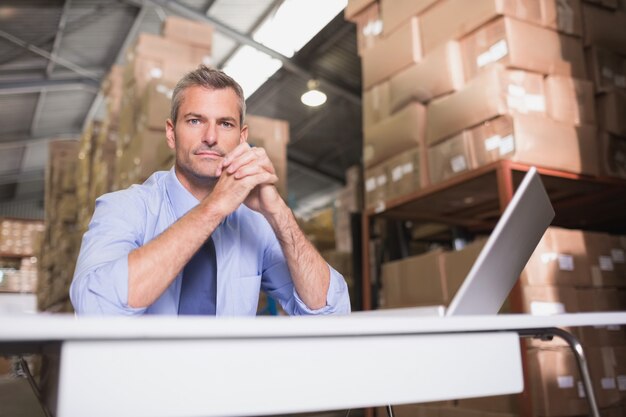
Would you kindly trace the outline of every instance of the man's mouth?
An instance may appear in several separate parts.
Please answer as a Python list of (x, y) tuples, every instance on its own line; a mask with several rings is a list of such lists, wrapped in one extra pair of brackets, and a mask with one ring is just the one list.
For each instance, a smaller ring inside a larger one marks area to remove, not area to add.
[(216, 159), (221, 158), (224, 156), (221, 152), (209, 150), (199, 150), (193, 153), (196, 155), (203, 156), (213, 158), (211, 159)]

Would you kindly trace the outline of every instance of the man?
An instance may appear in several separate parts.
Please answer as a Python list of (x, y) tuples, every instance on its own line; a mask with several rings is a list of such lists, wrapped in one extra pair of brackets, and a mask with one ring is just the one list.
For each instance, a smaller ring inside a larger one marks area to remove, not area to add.
[(279, 195), (274, 185), (277, 180), (273, 166), (263, 149), (247, 145), (248, 128), (244, 125), (245, 103), (241, 86), (221, 71), (201, 66), (177, 83), (172, 99), (171, 118), (166, 123), (167, 146), (175, 150), (176, 164), (169, 172), (156, 172), (143, 184), (99, 197), (88, 231), (84, 236), (70, 292), (72, 302), (77, 314), (114, 314), (127, 315), (152, 314), (255, 315), (260, 289), (277, 299), (288, 314), (349, 314), (350, 308), (345, 280), (322, 259), (300, 230), (291, 211)]

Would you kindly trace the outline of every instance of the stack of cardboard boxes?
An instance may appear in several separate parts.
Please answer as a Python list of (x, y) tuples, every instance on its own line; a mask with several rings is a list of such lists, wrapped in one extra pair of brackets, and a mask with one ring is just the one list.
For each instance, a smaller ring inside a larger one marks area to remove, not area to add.
[(111, 73), (112, 86), (122, 86), (121, 100), (117, 88), (111, 103), (120, 103), (110, 106), (113, 111), (119, 106), (119, 134), (114, 186), (118, 190), (146, 180), (153, 172), (170, 168), (173, 162), (173, 153), (167, 144), (165, 134), (165, 122), (170, 116), (170, 103), (175, 83), (186, 73), (196, 68), (200, 63), (210, 65), (213, 28), (208, 25), (173, 16), (165, 18), (162, 30), (162, 36), (140, 32), (134, 45), (126, 54), (126, 65), (121, 73)]
[[(579, 312), (608, 311), (626, 311), (626, 267), (624, 254), (626, 250), (626, 238), (601, 233), (555, 228), (549, 228), (532, 256), (522, 275), (525, 309), (529, 313), (539, 315)], [(570, 349), (561, 341), (530, 343), (529, 352), (533, 397), (536, 414), (542, 416), (584, 415), (587, 411), (587, 405), (581, 386), (581, 380), (574, 357)], [(624, 410), (620, 402), (626, 398), (623, 385), (626, 344), (626, 329), (622, 326), (573, 328), (574, 333), (585, 347), (598, 403), (607, 413)]]
[(358, 44), (363, 66), (363, 115), (366, 206), (383, 210), (385, 202), (447, 179), (453, 176), (502, 159), (595, 176), (600, 175), (623, 176), (626, 164), (623, 115), (626, 114), (624, 52), (626, 36), (623, 30), (626, 12), (574, 0), (483, 0), (468, 2), (461, 0), (357, 0), (349, 2), (344, 15), (356, 23)]
[(35, 292), (37, 285), (37, 260), (38, 249), (44, 229), (43, 221), (32, 220), (10, 219), (0, 219), (0, 292)]
[[(387, 201), (405, 196), (459, 174), (502, 159), (593, 176), (626, 177), (626, 66), (626, 2), (615, 0), (379, 0), (350, 0), (344, 17), (356, 23), (358, 49), (363, 65), (363, 112), (365, 183), (365, 207), (384, 212)], [(570, 300), (565, 311), (623, 310), (624, 291), (623, 248), (613, 236), (567, 230), (587, 242), (577, 247), (586, 266), (577, 279), (564, 286), (554, 286), (540, 277), (549, 276), (551, 267), (534, 256), (525, 272), (524, 294), (527, 312), (559, 312), (565, 308), (554, 302), (562, 296)], [(454, 277), (448, 268), (457, 266), (462, 280), (478, 252), (438, 251), (383, 264), (381, 302), (386, 307), (447, 304), (454, 294)], [(580, 400), (574, 358), (563, 350), (532, 344), (529, 355), (532, 373), (535, 413), (539, 416), (562, 416), (586, 414), (586, 403)], [(580, 330), (580, 337), (591, 346), (592, 370), (602, 406), (607, 415), (620, 412), (620, 377), (623, 373), (624, 328)], [(399, 410), (427, 415), (489, 415), (494, 412), (516, 415), (517, 401), (506, 395), (497, 401), (469, 400), (458, 401), (455, 408), (427, 407)], [(551, 229), (544, 241), (557, 231)]]
[(45, 222), (46, 226), (39, 258), (39, 281), (37, 291), (38, 309), (42, 311), (68, 312), (72, 310), (69, 300), (69, 287), (73, 275), (76, 256), (82, 235), (78, 223), (79, 208), (77, 193), (77, 175), (79, 162), (80, 142), (73, 140), (49, 142), (49, 155), (46, 172), (45, 203)]

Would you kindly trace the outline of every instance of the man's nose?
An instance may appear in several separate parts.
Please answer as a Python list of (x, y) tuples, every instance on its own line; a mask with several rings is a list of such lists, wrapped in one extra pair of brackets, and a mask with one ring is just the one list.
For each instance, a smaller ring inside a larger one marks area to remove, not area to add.
[(206, 131), (204, 132), (204, 136), (203, 141), (207, 143), (207, 144), (211, 146), (217, 143), (217, 124), (214, 122), (209, 122)]

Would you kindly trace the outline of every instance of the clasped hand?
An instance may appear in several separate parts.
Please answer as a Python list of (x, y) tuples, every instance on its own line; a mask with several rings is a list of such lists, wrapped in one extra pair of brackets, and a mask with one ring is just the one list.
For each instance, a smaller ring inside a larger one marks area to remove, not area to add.
[(232, 212), (243, 203), (251, 209), (268, 216), (278, 209), (278, 205), (281, 200), (274, 184), (278, 181), (273, 165), (263, 148), (252, 147), (244, 141), (224, 157), (217, 169), (215, 175), (219, 178), (211, 195), (211, 199), (220, 203), (227, 215)]

